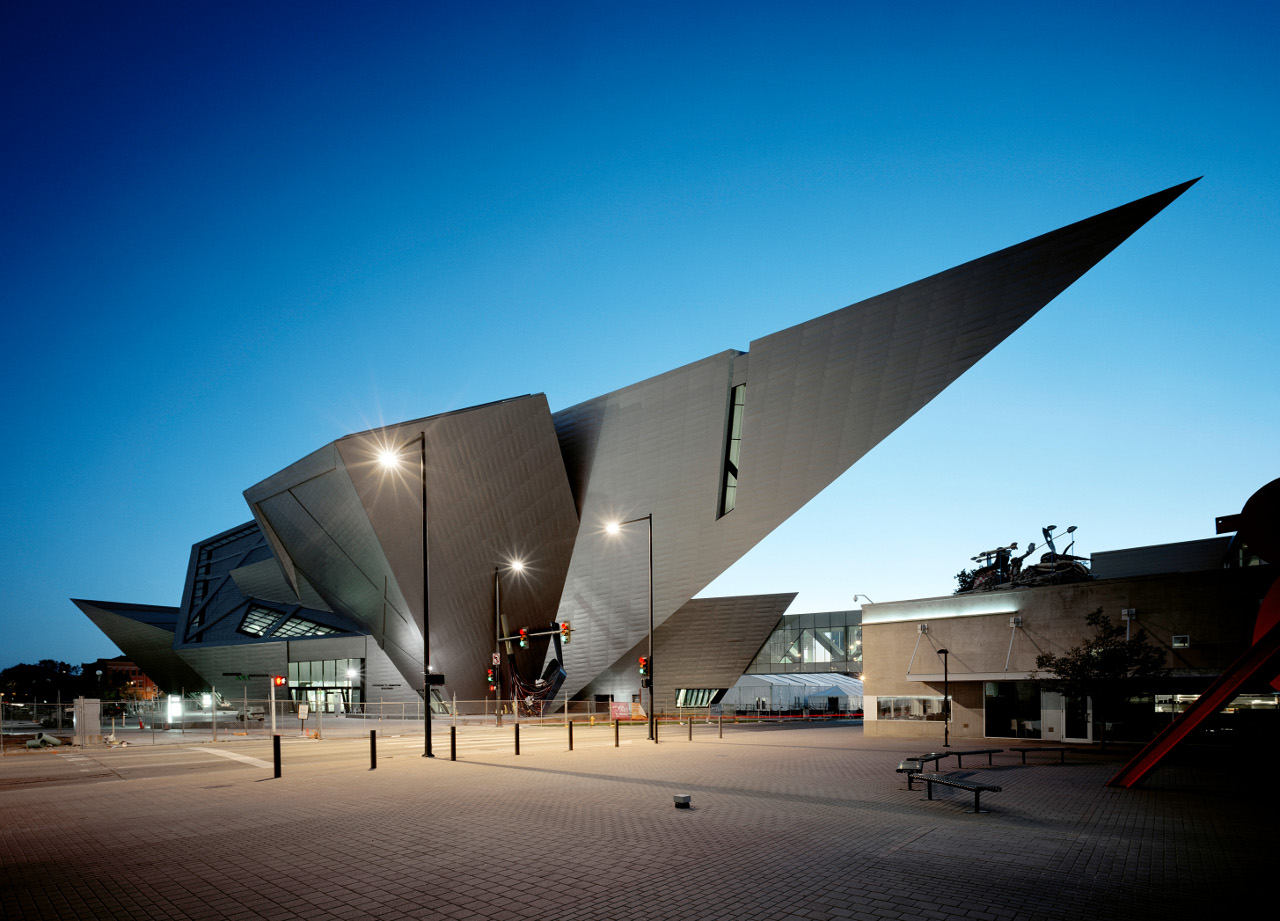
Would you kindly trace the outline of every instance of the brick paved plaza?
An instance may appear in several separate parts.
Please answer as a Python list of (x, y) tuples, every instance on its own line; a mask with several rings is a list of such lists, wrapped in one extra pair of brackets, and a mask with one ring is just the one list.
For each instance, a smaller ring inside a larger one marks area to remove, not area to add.
[[(0, 913), (5, 919), (470, 919), (1088, 919), (1183, 918), (1196, 909), (1229, 910), (1266, 891), (1277, 808), (1269, 787), (1212, 766), (1186, 763), (1160, 769), (1142, 790), (1122, 791), (1103, 786), (1120, 762), (1114, 755), (1034, 756), (1025, 767), (1013, 753), (965, 760), (961, 773), (1004, 787), (983, 797), (986, 815), (965, 814), (973, 795), (954, 790), (909, 792), (894, 766), (922, 749), (910, 742), (865, 739), (859, 725), (726, 726), (723, 740), (701, 723), (691, 743), (682, 727), (665, 728), (660, 746), (643, 741), (643, 729), (626, 729), (622, 747), (612, 747), (612, 729), (579, 727), (570, 753), (561, 727), (525, 728), (520, 757), (510, 751), (511, 729), (464, 729), (457, 763), (449, 762), (448, 735), (437, 736), (435, 760), (421, 758), (422, 735), (380, 739), (378, 768), (370, 771), (367, 739), (286, 740), (283, 778), (273, 779), (268, 741), (10, 754), (0, 764)], [(675, 793), (692, 793), (692, 810), (673, 809)], [(988, 747), (985, 740), (953, 739), (953, 747)]]

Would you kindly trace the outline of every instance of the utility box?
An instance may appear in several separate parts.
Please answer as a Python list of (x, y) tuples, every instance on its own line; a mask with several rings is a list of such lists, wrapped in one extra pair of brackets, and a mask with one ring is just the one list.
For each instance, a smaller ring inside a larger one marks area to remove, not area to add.
[(73, 711), (74, 721), (74, 744), (80, 746), (101, 744), (103, 740), (101, 729), (101, 701), (97, 699), (87, 699), (83, 697), (78, 697), (75, 702)]

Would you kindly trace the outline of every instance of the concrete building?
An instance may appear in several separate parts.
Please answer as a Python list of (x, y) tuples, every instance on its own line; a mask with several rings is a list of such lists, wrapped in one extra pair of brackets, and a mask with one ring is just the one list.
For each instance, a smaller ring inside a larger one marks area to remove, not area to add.
[[(718, 354), (554, 413), (540, 393), (353, 434), (320, 448), (244, 491), (253, 521), (196, 545), (181, 605), (170, 623), (156, 611), (104, 602), (76, 602), (164, 687), (196, 671), (206, 683), (225, 676), (247, 680), (246, 694), (265, 697), (270, 674), (306, 672), (320, 697), (423, 696), (428, 670), (443, 678), (435, 693), (474, 701), (497, 694), (529, 700), (552, 693), (594, 698), (631, 694), (637, 650), (651, 651), (655, 691), (674, 699), (684, 692), (728, 689), (752, 661), (785, 608), (781, 595), (751, 599), (694, 599), (709, 583), (1182, 192), (1185, 183), (955, 268)], [(527, 647), (497, 640), (524, 627), (535, 633), (569, 621), (573, 642), (536, 635)], [(491, 693), (486, 672), (496, 654), (501, 660), (501, 690)], [(170, 662), (153, 669), (143, 659), (161, 652), (168, 637)]]
[[(947, 649), (947, 683), (952, 701), (951, 731), (963, 736), (1083, 743), (1097, 740), (1100, 733), (1089, 698), (1074, 699), (1039, 690), (1032, 682), (1038, 653), (1061, 654), (1091, 633), (1084, 620), (1091, 611), (1100, 610), (1113, 622), (1144, 628), (1153, 643), (1165, 651), (1165, 672), (1159, 679), (1133, 689), (1128, 706), (1107, 715), (1107, 739), (1146, 740), (1249, 647), (1260, 602), (1274, 578), (1274, 570), (1225, 537), (1094, 554), (1091, 580), (1059, 584), (1009, 588), (863, 606), (867, 735), (941, 740), (943, 736), (944, 661), (938, 650)], [(1259, 704), (1275, 708), (1275, 695), (1262, 694)]]

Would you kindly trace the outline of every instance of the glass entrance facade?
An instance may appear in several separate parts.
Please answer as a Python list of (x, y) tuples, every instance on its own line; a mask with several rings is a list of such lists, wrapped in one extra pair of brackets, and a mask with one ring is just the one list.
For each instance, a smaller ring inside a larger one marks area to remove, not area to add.
[(295, 702), (308, 704), (312, 709), (327, 712), (342, 712), (364, 702), (363, 686), (364, 660), (357, 658), (290, 662), (288, 668), (288, 679), (291, 696)]

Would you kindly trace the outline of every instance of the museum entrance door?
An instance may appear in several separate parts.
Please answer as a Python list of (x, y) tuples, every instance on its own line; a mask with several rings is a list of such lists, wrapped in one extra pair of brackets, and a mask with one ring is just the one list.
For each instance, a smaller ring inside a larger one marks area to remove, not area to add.
[(1063, 699), (1064, 709), (1064, 731), (1063, 736), (1065, 741), (1084, 742), (1092, 742), (1092, 703), (1090, 697), (1077, 695), (1064, 695)]

